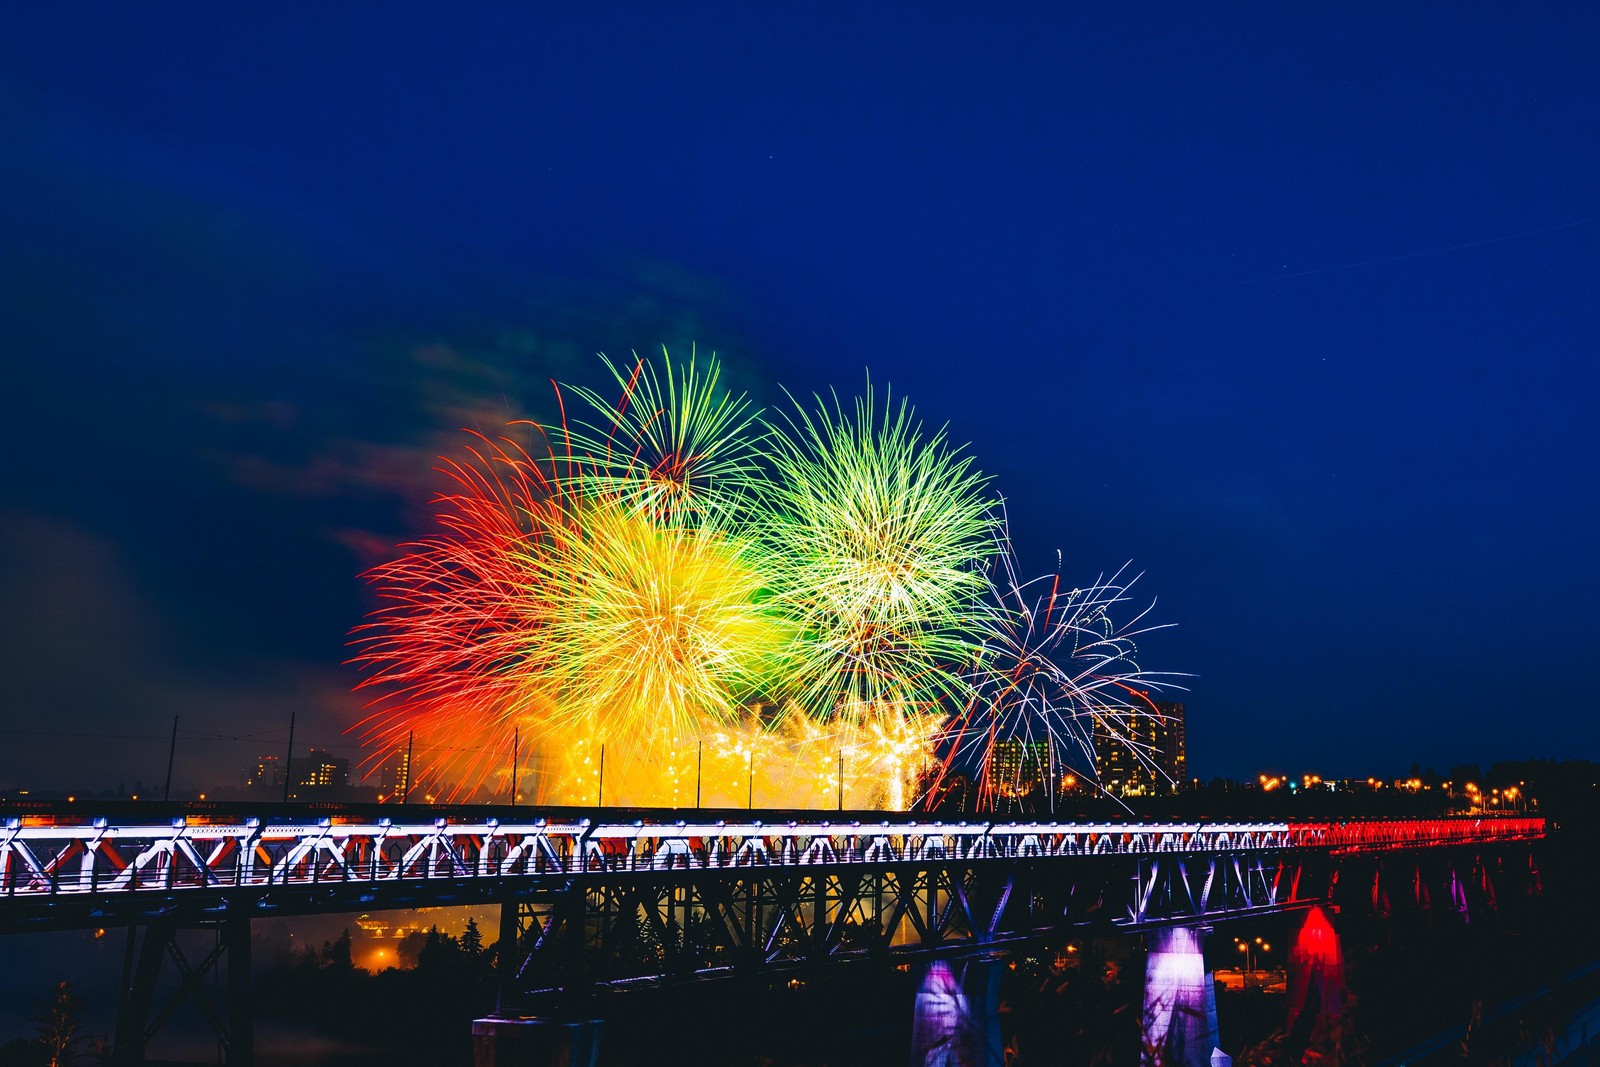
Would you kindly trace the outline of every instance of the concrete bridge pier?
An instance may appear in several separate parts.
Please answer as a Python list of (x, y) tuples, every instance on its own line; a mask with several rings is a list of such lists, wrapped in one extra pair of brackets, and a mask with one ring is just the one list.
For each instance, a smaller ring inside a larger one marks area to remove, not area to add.
[(1003, 1067), (1003, 1050), (999, 1026), (999, 986), (1003, 964), (994, 958), (978, 958), (957, 961), (935, 960), (927, 965), (915, 1001), (911, 1058), (911, 1067)]
[(1217, 1050), (1218, 1028), (1214, 978), (1204, 959), (1204, 939), (1210, 928), (1198, 926), (1172, 926), (1148, 934), (1144, 1010), (1145, 1047), (1142, 1059), (1147, 1066), (1158, 1063), (1166, 1067), (1209, 1067)]
[(472, 1027), (474, 1067), (594, 1067), (598, 1063), (602, 1025), (600, 1020), (566, 1020), (529, 1016), (492, 1016), (474, 1020)]
[(1344, 1002), (1344, 967), (1340, 940), (1327, 912), (1320, 906), (1307, 910), (1289, 954), (1288, 993), (1288, 1020), (1291, 1048), (1304, 1048), (1319, 1028), (1341, 1016)]

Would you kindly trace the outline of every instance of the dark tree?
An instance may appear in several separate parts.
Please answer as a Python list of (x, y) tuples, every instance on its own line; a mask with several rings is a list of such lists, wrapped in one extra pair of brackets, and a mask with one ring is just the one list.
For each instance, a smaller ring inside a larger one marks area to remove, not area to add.
[(422, 947), (418, 954), (418, 971), (436, 975), (453, 972), (462, 955), (462, 945), (456, 938), (441, 932), (436, 925), (429, 928)]
[(350, 973), (354, 971), (351, 936), (346, 928), (337, 940), (324, 944), (322, 955), (322, 965), (336, 972), (343, 973)]
[(46, 1056), (44, 1062), (50, 1067), (66, 1067), (74, 1061), (74, 1047), (79, 1041), (76, 1035), (82, 1004), (69, 982), (63, 981), (58, 984), (54, 998), (46, 1008), (34, 1018), (39, 1025), (35, 1041), (44, 1049)]
[(483, 952), (483, 939), (479, 928), (474, 918), (469, 917), (463, 934), (460, 939), (460, 948), (469, 961), (476, 962), (481, 956)]

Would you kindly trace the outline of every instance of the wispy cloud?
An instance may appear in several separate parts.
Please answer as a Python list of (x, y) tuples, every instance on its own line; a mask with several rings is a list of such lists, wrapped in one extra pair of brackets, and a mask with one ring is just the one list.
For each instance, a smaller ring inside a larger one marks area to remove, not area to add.
[(39, 514), (0, 512), (0, 673), (0, 706), (6, 709), (0, 755), (0, 787), (103, 787), (118, 783), (154, 788), (163, 779), (172, 717), (180, 716), (182, 735), (174, 773), (176, 788), (202, 788), (231, 783), (233, 772), (261, 749), (274, 752), (284, 744), (290, 713), (298, 715), (298, 743), (350, 744), (340, 731), (356, 718), (358, 701), (340, 667), (248, 653), (226, 671), (195, 667), (196, 649), (185, 647), (184, 635), (203, 620), (173, 618), (156, 595), (141, 586), (120, 547), (112, 539), (69, 522)]

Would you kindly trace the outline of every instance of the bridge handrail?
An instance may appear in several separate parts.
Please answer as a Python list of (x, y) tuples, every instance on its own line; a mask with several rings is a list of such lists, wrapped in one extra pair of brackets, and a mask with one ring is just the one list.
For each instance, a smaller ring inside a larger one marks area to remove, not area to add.
[(1544, 819), (1507, 817), (1322, 821), (1146, 823), (961, 820), (921, 820), (899, 815), (879, 820), (692, 821), (488, 820), (320, 820), (272, 823), (255, 817), (229, 821), (174, 819), (158, 825), (115, 825), (102, 818), (68, 822), (11, 817), (0, 824), (0, 901), (56, 895), (447, 879), (514, 878), (621, 871), (856, 864), (890, 865), (933, 861), (976, 862), (1103, 855), (1204, 854), (1318, 848), (1338, 853), (1531, 840), (1544, 834)]

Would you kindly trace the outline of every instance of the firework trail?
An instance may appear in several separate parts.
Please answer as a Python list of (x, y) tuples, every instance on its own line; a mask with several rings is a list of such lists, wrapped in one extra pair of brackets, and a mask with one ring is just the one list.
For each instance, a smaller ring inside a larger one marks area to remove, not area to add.
[(731, 395), (720, 388), (720, 365), (713, 355), (701, 370), (692, 352), (689, 361), (676, 365), (664, 347), (660, 366), (636, 357), (632, 369), (624, 369), (602, 354), (600, 358), (622, 393), (619, 401), (611, 401), (595, 391), (580, 387), (567, 387), (589, 409), (564, 432), (573, 453), (587, 460), (581, 474), (590, 489), (674, 520), (686, 513), (704, 512), (720, 505), (729, 512), (747, 495), (747, 487), (762, 475), (757, 450), (760, 413), (743, 394)]
[(562, 697), (549, 724), (562, 731), (593, 723), (611, 740), (635, 744), (662, 733), (672, 740), (694, 736), (700, 723), (731, 724), (746, 701), (758, 699), (785, 645), (785, 621), (756, 601), (764, 580), (751, 548), (704, 516), (687, 525), (667, 525), (651, 514), (630, 509), (626, 501), (603, 497), (585, 502), (572, 528), (550, 544), (528, 554), (523, 563), (547, 593), (540, 644), (558, 651), (544, 671), (548, 682)]
[[(386, 691), (380, 709), (361, 725), (379, 750), (400, 750), (409, 732), (424, 724), (435, 737), (498, 738), (500, 723), (549, 707), (553, 695), (544, 680), (549, 649), (537, 637), (549, 622), (544, 577), (524, 564), (530, 547), (541, 544), (568, 522), (563, 494), (517, 442), (474, 435), (470, 462), (443, 461), (441, 470), (453, 487), (435, 498), (443, 534), (405, 547), (408, 553), (367, 573), (383, 605), (355, 632), (356, 662), (376, 671), (362, 686), (380, 685)], [(486, 777), (497, 758), (492, 749), (473, 745), (453, 769), (467, 779)]]

